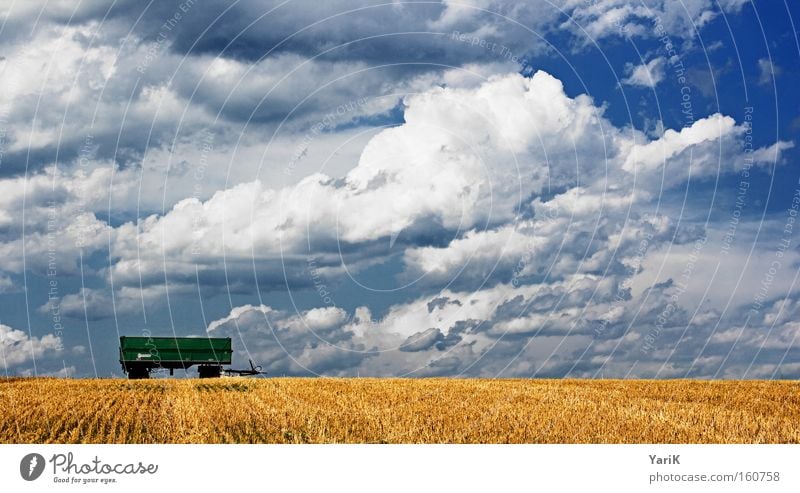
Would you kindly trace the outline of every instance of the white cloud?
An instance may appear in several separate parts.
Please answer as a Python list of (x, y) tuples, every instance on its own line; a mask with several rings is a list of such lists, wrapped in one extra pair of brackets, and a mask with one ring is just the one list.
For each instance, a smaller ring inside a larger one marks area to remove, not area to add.
[[(588, 96), (568, 97), (558, 79), (539, 71), (529, 80), (513, 73), (463, 88), (435, 88), (406, 99), (405, 124), (379, 133), (366, 144), (357, 164), (340, 179), (316, 173), (291, 186), (272, 188), (257, 180), (216, 192), (209, 200), (182, 200), (165, 214), (114, 227), (98, 222), (97, 249), (110, 239), (115, 292), (95, 288), (62, 297), (61, 312), (66, 316), (96, 319), (148, 309), (163, 302), (168, 285), (171, 294), (197, 292), (196, 281), (252, 285), (254, 264), (262, 289), (285, 282), (310, 281), (306, 259), (311, 255), (333, 279), (342, 272), (342, 260), (351, 267), (385, 257), (385, 238), (398, 232), (406, 276), (434, 294), (394, 305), (378, 320), (363, 306), (350, 315), (340, 308), (324, 307), (289, 314), (264, 305), (235, 306), (228, 315), (209, 324), (210, 333), (229, 334), (245, 344), (236, 353), (257, 360), (270, 374), (381, 375), (558, 375), (589, 376), (600, 369), (626, 373), (654, 328), (671, 288), (651, 289), (681, 268), (679, 255), (669, 256), (669, 268), (661, 270), (650, 259), (650, 254), (675, 243), (687, 243), (703, 232), (681, 231), (669, 214), (647, 216), (648, 204), (666, 187), (684, 185), (687, 179), (739, 170), (735, 145), (743, 130), (731, 118), (716, 114), (654, 140), (635, 130), (615, 128)], [(670, 357), (669, 348), (691, 322), (684, 305), (656, 336), (653, 349), (638, 366), (643, 375), (654, 375)], [(92, 192), (73, 202), (71, 211), (95, 211), (114, 192), (125, 200), (127, 191), (102, 189), (110, 176), (97, 171)], [(693, 325), (688, 337), (694, 348), (702, 347), (707, 328)], [(69, 176), (57, 181), (65, 197), (81, 196)], [(452, 237), (431, 245), (423, 234), (443, 230)], [(711, 375), (720, 367), (703, 358), (695, 371)], [(718, 321), (719, 305), (699, 311), (699, 317)], [(30, 190), (47, 189), (46, 175), (31, 181)], [(782, 147), (761, 151), (763, 161), (775, 159)], [(641, 270), (665, 274), (636, 282)], [(650, 235), (649, 252), (638, 252), (643, 236)], [(785, 341), (792, 329), (784, 328), (771, 339)], [(352, 245), (354, 253), (339, 254), (339, 244)], [(17, 200), (9, 187), (9, 207)], [(136, 183), (122, 174), (120, 183)]]
[[(319, 173), (304, 178), (296, 186), (276, 190), (256, 181), (218, 192), (207, 202), (190, 199), (180, 202), (167, 215), (149, 217), (138, 226), (127, 225), (119, 229), (114, 254), (126, 261), (137, 248), (176, 259), (189, 258), (194, 247), (202, 258), (235, 257), (274, 257), (296, 251), (301, 245), (340, 241), (355, 243), (373, 241), (431, 220), (448, 230), (468, 231), (479, 224), (513, 221), (522, 195), (539, 195), (543, 186), (575, 188), (573, 167), (582, 166), (582, 179), (590, 181), (607, 173), (618, 183), (627, 183), (626, 175), (659, 176), (662, 165), (676, 166), (670, 186), (691, 177), (708, 176), (716, 171), (721, 152), (732, 152), (720, 147), (721, 139), (736, 136), (743, 130), (731, 118), (714, 115), (678, 132), (669, 130), (658, 140), (649, 141), (640, 133), (614, 129), (584, 95), (571, 100), (564, 93), (559, 81), (540, 71), (531, 80), (515, 75), (494, 78), (475, 89), (437, 89), (408, 98), (404, 125), (381, 132), (366, 145), (357, 165), (339, 181)], [(591, 195), (602, 192), (602, 183), (585, 190), (587, 212), (593, 209)], [(575, 197), (560, 205), (577, 215)], [(614, 207), (625, 206), (630, 200), (625, 190)], [(695, 153), (689, 167), (681, 158), (687, 150)], [(617, 194), (610, 192), (604, 195), (610, 207)], [(655, 192), (647, 186), (640, 193)], [(595, 153), (605, 146), (605, 152), (599, 156)], [(605, 155), (606, 163), (595, 161)]]
[[(318, 374), (332, 376), (360, 375), (381, 376), (467, 375), (488, 377), (537, 375), (591, 377), (603, 372), (621, 376), (636, 368), (636, 376), (708, 377), (719, 373), (739, 379), (749, 371), (760, 375), (767, 371), (791, 372), (791, 358), (785, 366), (750, 364), (757, 352), (792, 348), (800, 332), (792, 319), (798, 307), (796, 297), (769, 307), (763, 319), (755, 318), (746, 332), (741, 332), (742, 306), (724, 318), (691, 293), (682, 293), (675, 282), (660, 283), (632, 296), (620, 297), (622, 287), (613, 285), (613, 279), (583, 274), (560, 282), (515, 287), (506, 283), (474, 292), (446, 290), (405, 303), (394, 304), (382, 318), (374, 319), (366, 307), (357, 308), (350, 318), (340, 308), (328, 307), (291, 314), (264, 307), (244, 306), (234, 309), (230, 315), (212, 324), (214, 334), (234, 335), (245, 344), (238, 352), (265, 365), (271, 374)], [(730, 360), (721, 357), (735, 341), (738, 345)], [(664, 316), (665, 308), (679, 298), (680, 305)], [(706, 340), (715, 348), (704, 355)], [(323, 317), (324, 324), (309, 323)]]
[[(313, 256), (330, 276), (343, 272), (342, 260), (353, 271), (386, 254), (369, 246), (396, 237), (405, 251), (407, 274), (425, 277), (427, 282), (445, 282), (470, 262), (462, 280), (480, 280), (496, 272), (507, 277), (519, 258), (532, 252), (536, 258), (560, 256), (552, 272), (557, 275), (598, 271), (612, 259), (611, 243), (620, 229), (644, 226), (628, 212), (642, 207), (668, 189), (696, 179), (739, 170), (744, 157), (735, 144), (744, 130), (732, 118), (715, 114), (679, 131), (668, 130), (656, 141), (635, 130), (615, 128), (587, 96), (567, 97), (559, 80), (541, 71), (529, 79), (513, 74), (497, 76), (478, 86), (433, 89), (406, 98), (405, 124), (379, 132), (366, 144), (356, 166), (339, 179), (317, 172), (288, 187), (271, 188), (258, 179), (216, 192), (207, 200), (185, 199), (164, 214), (111, 228), (92, 213), (112, 195), (125, 202), (136, 182), (133, 173), (116, 171), (113, 190), (102, 187), (111, 177), (106, 167), (92, 171), (90, 191), (69, 203), (64, 224), (55, 231), (39, 231), (27, 255), (46, 259), (48, 240), (54, 237), (62, 258), (77, 258), (73, 231), (83, 231), (85, 252), (111, 245), (112, 272), (116, 285), (130, 291), (119, 295), (119, 309), (141, 306), (140, 286), (162, 285), (166, 275), (175, 290), (196, 284), (197, 277), (244, 286), (253, 282), (253, 261), (266, 289), (289, 282), (310, 283), (306, 261)], [(752, 152), (754, 165), (775, 161), (790, 143), (782, 142)], [(75, 197), (80, 176), (57, 181), (66, 197)], [(425, 244), (427, 235), (444, 231), (451, 237), (446, 247)], [(21, 266), (20, 240), (0, 245)], [(29, 182), (30, 189), (47, 187), (46, 174)], [(45, 223), (50, 209), (40, 208), (40, 225)], [(547, 190), (564, 190), (545, 199)], [(533, 211), (534, 219), (519, 218)], [(342, 245), (360, 246), (342, 251)], [(527, 269), (522, 275), (540, 275)], [(8, 200), (17, 203), (12, 190)], [(591, 244), (586, 233), (596, 235)], [(156, 299), (155, 291), (144, 298)]]
[(720, 14), (719, 6), (727, 12), (738, 12), (747, 0), (725, 0), (719, 3), (711, 0), (684, 0), (680, 2), (665, 0), (644, 0), (633, 3), (626, 0), (603, 0), (588, 2), (581, 0), (569, 0), (564, 4), (570, 11), (571, 20), (563, 23), (561, 27), (572, 31), (587, 45), (609, 36), (630, 37), (656, 37), (654, 23), (660, 23), (668, 34), (673, 37), (688, 39), (692, 38), (698, 30)]
[[(757, 322), (761, 333), (745, 332), (728, 319), (747, 305), (747, 295), (725, 287), (741, 269), (725, 268), (707, 300), (701, 285), (688, 289), (666, 324), (657, 322), (698, 237), (719, 238), (720, 225), (695, 223), (669, 202), (685, 185), (755, 166), (778, 163), (792, 143), (781, 141), (742, 153), (745, 127), (718, 113), (654, 137), (630, 127), (615, 126), (589, 96), (568, 97), (559, 79), (541, 71), (528, 78), (515, 74), (523, 57), (543, 53), (544, 45), (529, 32), (569, 31), (569, 47), (580, 50), (605, 37), (668, 37), (688, 47), (699, 29), (724, 11), (740, 11), (745, 0), (623, 1), (500, 2), (477, 0), (429, 5), (394, 4), (315, 22), (350, 6), (331, 1), (315, 10), (290, 1), (266, 22), (241, 29), (264, 10), (263, 4), (240, 1), (208, 40), (202, 39), (187, 57), (184, 51), (224, 2), (206, 2), (162, 44), (130, 25), (133, 3), (123, 5), (101, 25), (103, 2), (16, 4), (6, 19), (0, 103), (8, 132), (3, 135), (4, 171), (26, 172), (26, 178), (0, 178), (0, 292), (12, 289), (23, 268), (40, 275), (55, 257), (59, 276), (75, 275), (82, 255), (85, 276), (115, 281), (64, 295), (59, 302), (62, 315), (92, 320), (160, 308), (167, 294), (212, 296), (222, 290), (252, 296), (253, 289), (310, 288), (309, 258), (330, 282), (384, 262), (403, 262), (399, 280), (409, 281), (415, 300), (393, 303), (378, 320), (363, 306), (351, 314), (329, 305), (289, 314), (261, 304), (240, 305), (207, 327), (213, 333), (238, 333), (273, 373), (377, 374), (588, 375), (604, 367), (625, 374), (645, 340), (656, 340), (638, 371), (681, 376), (674, 359), (695, 357), (694, 371), (704, 375), (747, 373), (741, 365), (756, 347), (773, 350), (792, 345), (798, 329), (781, 313), (794, 311), (792, 299)], [(660, 57), (627, 68), (624, 84), (655, 88), (665, 78), (666, 60)], [(404, 124), (361, 135), (363, 120), (387, 117), (404, 93)], [(748, 263), (745, 282), (756, 283), (766, 257), (734, 249), (728, 266)], [(376, 36), (367, 44), (350, 40), (402, 30), (465, 34), (466, 43), (453, 36)], [(692, 351), (705, 345), (737, 344), (731, 361)], [(173, 7), (154, 4), (138, 25), (149, 26)], [(760, 83), (769, 83), (781, 68), (760, 59)], [(696, 275), (706, 279), (715, 257), (704, 254)], [(775, 294), (793, 291), (784, 278), (775, 283)], [(233, 42), (225, 59), (214, 56), (227, 39)], [(755, 364), (753, 375), (777, 370)], [(316, 59), (310, 58), (342, 42), (346, 43)], [(279, 48), (262, 58), (264, 45)], [(87, 138), (91, 157), (81, 155)], [(411, 59), (420, 66), (394, 65)], [(444, 59), (455, 67), (435, 66)]]
[[(690, 37), (693, 26), (702, 26), (719, 12), (712, 0), (694, 0), (680, 3), (650, 0), (634, 6), (622, 0), (591, 2), (567, 0), (555, 3), (445, 2), (444, 6), (390, 5), (343, 16), (334, 15), (350, 7), (339, 2), (310, 10), (293, 1), (274, 12), (269, 28), (249, 25), (256, 14), (267, 8), (261, 3), (241, 2), (226, 15), (226, 26), (215, 25), (214, 35), (221, 41), (229, 38), (240, 56), (219, 58), (197, 49), (195, 54), (184, 57), (184, 43), (198, 41), (198, 26), (228, 5), (224, 2), (210, 2), (202, 9), (195, 8), (166, 38), (155, 41), (148, 26), (174, 13), (166, 3), (140, 12), (134, 2), (121, 4), (101, 22), (107, 8), (97, 1), (73, 7), (49, 2), (33, 9), (30, 2), (14, 4), (8, 11), (4, 32), (26, 31), (31, 37), (9, 36), (0, 66), (5, 84), (0, 103), (9, 109), (8, 152), (43, 151), (36, 161), (72, 152), (88, 132), (94, 135), (105, 158), (122, 151), (137, 160), (150, 147), (161, 147), (196, 138), (205, 127), (231, 136), (264, 122), (278, 123), (287, 115), (283, 132), (317, 121), (329, 111), (366, 96), (376, 96), (348, 115), (342, 123), (390, 109), (395, 102), (382, 96), (420, 91), (419, 83), (433, 77), (451, 82), (465, 72), (442, 67), (408, 70), (404, 65), (375, 67), (375, 51), (385, 43), (387, 57), (399, 52), (439, 63), (444, 52), (452, 65), (465, 68), (513, 70), (517, 62), (509, 62), (508, 53), (520, 59), (529, 52), (547, 49), (525, 26), (542, 33), (567, 13), (595, 39), (613, 35), (622, 26), (641, 36), (652, 35), (651, 20), (660, 18), (672, 35)], [(392, 28), (422, 32), (430, 29), (463, 32), (478, 40), (506, 48), (502, 53), (443, 37), (414, 36), (400, 40), (376, 36)], [(253, 46), (272, 46), (278, 43), (279, 47), (267, 57), (250, 52)], [(577, 35), (584, 46), (591, 41), (570, 21), (561, 26)], [(309, 55), (345, 43), (328, 56), (313, 58)], [(743, 0), (729, 0), (721, 8), (738, 11)], [(347, 43), (362, 36), (372, 36), (370, 43)], [(270, 134), (261, 127), (251, 131), (259, 137)], [(321, 47), (319, 39), (329, 40)]]
[[(748, 244), (734, 244), (724, 255), (719, 253), (723, 230), (710, 229), (699, 237), (679, 233), (670, 219), (661, 215), (632, 223), (628, 230), (609, 235), (598, 252), (613, 252), (630, 267), (622, 269), (605, 259), (610, 271), (575, 274), (575, 265), (532, 282), (498, 284), (473, 291), (447, 289), (390, 307), (384, 316), (375, 320), (365, 306), (357, 309), (351, 319), (335, 308), (318, 309), (325, 317), (310, 317), (314, 310), (296, 315), (279, 314), (267, 324), (264, 315), (236, 326), (252, 355), (274, 364), (284, 373), (343, 375), (410, 375), (463, 374), (477, 376), (526, 376), (537, 375), (585, 377), (629, 374), (642, 377), (727, 377), (793, 375), (792, 362), (798, 355), (796, 314), (798, 289), (787, 276), (774, 276), (767, 299), (786, 296), (788, 301), (769, 302), (756, 318), (748, 315), (758, 288), (775, 257), (771, 251), (750, 257)], [(537, 266), (567, 256), (565, 252), (554, 254), (550, 248), (534, 253), (522, 263), (508, 263), (525, 276), (535, 275)], [(797, 252), (785, 252), (782, 262), (794, 266), (799, 260)], [(272, 309), (245, 307), (241, 311), (274, 313)], [(309, 321), (321, 318), (327, 321), (317, 331)], [(783, 351), (789, 356), (785, 365), (774, 364)], [(640, 251), (642, 238), (649, 238), (649, 246)], [(742, 232), (758, 225), (741, 223)], [(334, 369), (326, 365), (332, 360), (342, 363)], [(768, 365), (757, 357), (768, 353)], [(310, 366), (287, 364), (305, 360)], [(476, 251), (494, 251), (484, 245)], [(774, 237), (765, 228), (764, 237)], [(262, 327), (253, 331), (253, 321)], [(542, 231), (542, 237), (556, 236)]]
[(622, 83), (629, 85), (653, 88), (665, 78), (665, 72), (666, 60), (662, 57), (657, 57), (646, 63), (641, 65), (637, 65), (627, 64), (626, 69), (628, 77), (622, 80)]
[(520, 342), (522, 336), (559, 337), (567, 341), (567, 349), (574, 350), (576, 341), (584, 341), (602, 319), (619, 323), (620, 311), (611, 304), (615, 290), (608, 279), (586, 274), (546, 285), (515, 286), (504, 284), (472, 292), (446, 290), (405, 303), (393, 305), (381, 319), (374, 319), (366, 306), (356, 309), (351, 317), (337, 307), (318, 308), (294, 314), (277, 311), (268, 307), (247, 305), (233, 309), (230, 315), (209, 324), (209, 330), (216, 334), (235, 334), (244, 342), (243, 353), (279, 374), (367, 375), (384, 376), (454, 374), (462, 372), (473, 375), (492, 376), (505, 364), (513, 361), (514, 353), (508, 351)]
[(244, 340), (244, 345), (233, 353), (242, 360), (233, 363), (242, 365), (245, 358), (256, 360), (270, 375), (277, 376), (284, 374), (312, 374), (335, 375), (345, 373), (370, 356), (371, 352), (360, 339), (354, 337), (350, 329), (345, 323), (347, 319), (345, 311), (335, 307), (318, 308), (294, 315), (278, 311), (263, 305), (258, 306), (247, 305), (233, 308), (228, 316), (210, 323), (208, 329), (210, 334), (216, 336), (228, 335), (234, 337), (237, 347)]
[[(487, 221), (504, 222), (514, 219), (521, 186), (528, 193), (538, 193), (545, 183), (562, 184), (568, 180), (567, 171), (573, 164), (575, 145), (584, 153), (602, 148), (602, 138), (594, 128), (598, 111), (584, 95), (573, 100), (565, 96), (560, 82), (542, 71), (529, 80), (516, 75), (498, 77), (474, 89), (437, 89), (407, 98), (406, 124), (379, 133), (366, 145), (357, 165), (340, 180), (318, 173), (308, 176), (292, 187), (271, 190), (258, 180), (218, 192), (206, 202), (190, 199), (180, 202), (168, 214), (118, 228), (113, 254), (122, 260), (114, 267), (123, 280), (135, 256), (137, 269), (148, 266), (148, 253), (173, 260), (216, 261), (223, 253), (229, 258), (276, 258), (298, 252), (308, 239), (313, 248), (338, 241), (357, 243), (373, 241), (403, 230), (414, 232), (428, 221), (450, 230), (468, 230)], [(542, 141), (549, 147), (546, 162)]]
[[(624, 162), (623, 168), (632, 174), (638, 167), (642, 167), (646, 171), (661, 167), (670, 160), (688, 149), (709, 143), (719, 147), (722, 143), (720, 139), (744, 132), (744, 128), (737, 126), (733, 119), (719, 114), (715, 114), (709, 117), (694, 122), (691, 126), (682, 128), (678, 131), (667, 129), (659, 139), (642, 144), (634, 144)], [(715, 165), (714, 159), (697, 159), (690, 163), (697, 169), (697, 163)], [(708, 172), (704, 167), (700, 167), (695, 173)], [(721, 154), (722, 149), (713, 149), (717, 154)]]
[(61, 338), (51, 334), (47, 334), (41, 337), (30, 336), (25, 332), (0, 323), (0, 356), (5, 370), (30, 362), (34, 359), (51, 356), (62, 351), (62, 343)]
[[(167, 290), (165, 286), (156, 284), (142, 287), (123, 286), (116, 290), (112, 299), (110, 289), (94, 288), (82, 288), (76, 293), (66, 294), (59, 299), (55, 299), (39, 307), (38, 312), (45, 314), (56, 306), (62, 316), (74, 319), (85, 319), (92, 321), (132, 314), (144, 314), (146, 309), (165, 305)], [(177, 284), (168, 290), (172, 296), (197, 292), (186, 285)]]
[(264, 314), (270, 313), (272, 309), (264, 305), (254, 306), (249, 304), (233, 308), (228, 316), (210, 323), (207, 329), (208, 333), (228, 323), (236, 320), (244, 314), (250, 312), (258, 312)]
[(774, 79), (781, 75), (783, 73), (783, 69), (775, 64), (771, 59), (766, 58), (758, 59), (759, 77), (758, 84), (765, 85), (772, 85)]

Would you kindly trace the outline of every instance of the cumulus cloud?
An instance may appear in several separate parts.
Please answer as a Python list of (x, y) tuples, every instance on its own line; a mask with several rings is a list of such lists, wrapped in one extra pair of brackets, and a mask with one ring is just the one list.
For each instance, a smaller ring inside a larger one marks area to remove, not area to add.
[[(603, 173), (659, 175), (663, 166), (675, 166), (671, 186), (688, 178), (710, 176), (717, 169), (721, 140), (739, 136), (744, 129), (728, 117), (713, 115), (679, 131), (668, 130), (661, 138), (650, 142), (642, 134), (613, 128), (585, 95), (572, 99), (564, 94), (560, 81), (541, 71), (528, 80), (516, 74), (495, 78), (475, 89), (438, 89), (406, 99), (405, 125), (382, 131), (367, 144), (356, 166), (341, 181), (319, 173), (306, 177), (294, 187), (272, 190), (258, 180), (219, 192), (206, 202), (191, 199), (180, 202), (167, 215), (150, 217), (137, 226), (121, 227), (115, 253), (125, 258), (133, 248), (132, 240), (167, 255), (186, 256), (194, 242), (201, 256), (276, 255), (281, 251), (291, 251), (308, 239), (313, 246), (338, 241), (357, 243), (373, 241), (430, 221), (446, 229), (469, 231), (479, 224), (510, 222), (525, 204), (520, 202), (520, 194), (537, 197), (545, 186), (582, 188), (574, 184), (575, 149), (583, 155), (606, 146), (606, 163), (578, 162), (590, 179)], [(576, 197), (560, 200), (576, 214)], [(683, 156), (688, 151), (697, 155), (687, 164)], [(603, 142), (600, 125), (610, 134)], [(653, 191), (644, 186), (642, 194)], [(610, 202), (617, 194), (608, 194)], [(625, 200), (614, 206), (626, 206)]]
[(347, 323), (347, 314), (337, 307), (316, 308), (297, 314), (289, 314), (264, 306), (245, 305), (233, 308), (228, 316), (210, 323), (208, 327), (209, 334), (214, 336), (229, 335), (236, 341), (237, 357), (257, 360), (268, 373), (274, 375), (330, 375), (345, 374), (371, 355), (371, 351), (360, 338), (356, 338)]
[[(242, 347), (240, 351), (280, 374), (411, 376), (438, 375), (592, 377), (602, 373), (648, 377), (705, 377), (720, 376), (739, 378), (751, 373), (763, 376), (768, 372), (780, 372), (784, 376), (792, 373), (792, 364), (780, 365), (776, 361), (794, 361), (800, 349), (794, 347), (798, 331), (792, 317), (797, 309), (797, 296), (773, 304), (752, 321), (747, 331), (742, 331), (743, 306), (726, 316), (686, 294), (680, 280), (657, 283), (633, 296), (625, 286), (615, 286), (611, 280), (594, 276), (575, 276), (565, 282), (534, 286), (500, 285), (474, 292), (444, 291), (406, 303), (393, 305), (381, 319), (374, 319), (366, 307), (357, 308), (351, 316), (334, 306), (290, 314), (262, 306), (237, 306), (230, 315), (210, 324), (210, 334), (231, 334)], [(786, 353), (783, 359), (765, 355), (767, 351)], [(719, 356), (733, 347), (731, 358)]]
[[(257, 180), (220, 191), (204, 202), (194, 198), (180, 201), (168, 213), (111, 228), (100, 222), (92, 239), (108, 238), (115, 284), (134, 290), (163, 283), (165, 278), (175, 285), (225, 283), (245, 289), (257, 282), (261, 288), (310, 285), (308, 258), (312, 258), (330, 277), (363, 267), (386, 253), (376, 246), (394, 239), (404, 251), (405, 275), (428, 282), (446, 282), (463, 270), (462, 283), (476, 282), (495, 275), (506, 276), (523, 255), (558, 256), (553, 276), (576, 271), (599, 272), (612, 261), (612, 249), (626, 246), (618, 243), (620, 228), (654, 228), (652, 220), (639, 218), (629, 212), (645, 206), (665, 189), (741, 168), (744, 158), (734, 144), (745, 130), (731, 118), (715, 114), (679, 131), (668, 130), (655, 141), (634, 130), (616, 128), (602, 116), (603, 109), (586, 96), (567, 97), (559, 80), (540, 70), (529, 79), (516, 74), (493, 77), (482, 85), (466, 88), (437, 88), (406, 98), (403, 125), (381, 131), (367, 143), (356, 165), (340, 179), (316, 172), (292, 186), (274, 189)], [(773, 147), (756, 149), (751, 155), (753, 166), (777, 161), (790, 142), (778, 142)], [(528, 266), (517, 274), (533, 278), (543, 275)]]
[[(147, 59), (149, 43), (132, 40), (122, 49), (98, 39), (100, 26), (74, 25), (36, 33), (32, 40), (7, 46), (5, 58), (0, 63), (0, 72), (7, 84), (0, 100), (9, 130), (5, 136), (4, 175), (35, 171), (53, 163), (58, 155), (63, 166), (70, 168), (86, 157), (82, 154), (85, 141), (90, 138), (93, 156), (128, 167), (149, 165), (147, 153), (182, 150), (172, 172), (180, 172), (180, 163), (190, 158), (188, 144), (214, 139), (206, 151), (207, 155), (237, 143), (246, 154), (251, 135), (258, 134), (260, 152), (263, 148), (262, 135), (276, 132), (281, 122), (280, 138), (325, 119), (327, 131), (371, 115), (380, 115), (397, 104), (397, 97), (382, 97), (386, 94), (413, 91), (417, 78), (398, 78), (388, 69), (367, 70), (367, 65), (316, 60), (289, 54), (272, 57), (252, 64), (215, 56), (184, 57), (167, 51), (159, 56), (140, 74), (142, 60)], [(331, 121), (324, 118), (341, 106), (348, 110)], [(34, 127), (29, 124), (34, 118), (40, 123)]]
[[(180, 8), (180, 2), (158, 2), (147, 9), (124, 0), (110, 7), (100, 2), (15, 4), (5, 19), (1, 70), (5, 84), (0, 100), (5, 125), (0, 186), (0, 292), (12, 290), (24, 274), (42, 275), (55, 266), (59, 276), (87, 276), (87, 286), (55, 299), (63, 316), (94, 321), (166, 307), (167, 295), (211, 297), (222, 292), (242, 298), (229, 314), (207, 325), (209, 333), (230, 334), (273, 374), (302, 374), (591, 376), (599, 372), (652, 376), (764, 375), (793, 368), (795, 327), (784, 313), (794, 311), (794, 292), (782, 279), (774, 288), (790, 295), (782, 302), (770, 294), (770, 315), (758, 315), (747, 328), (734, 319), (747, 312), (748, 296), (729, 288), (681, 287), (679, 280), (690, 259), (698, 278), (711, 278), (716, 252), (694, 250), (697, 241), (719, 242), (724, 227), (685, 216), (672, 200), (696, 184), (782, 162), (791, 141), (768, 142), (743, 153), (748, 128), (722, 112), (654, 136), (606, 118), (607, 106), (585, 95), (569, 96), (558, 78), (531, 68), (530, 58), (547, 53), (546, 39), (581, 51), (606, 38), (670, 38), (689, 46), (697, 31), (721, 13), (741, 10), (744, 0), (632, 3), (619, 0), (508, 3), (482, 0), (424, 5), (330, 2), (308, 9), (306, 3), (206, 2), (194, 4), (184, 20), (163, 34), (161, 25)], [(350, 311), (304, 303), (295, 314), (251, 300), (254, 290), (317, 290), (320, 277), (333, 284), (382, 267), (410, 290), (391, 298), (378, 318), (364, 305)], [(745, 282), (757, 280), (765, 262), (736, 246), (715, 282), (739, 284), (729, 273), (747, 271)], [(666, 77), (664, 57), (626, 66), (624, 84), (654, 88)], [(762, 82), (781, 69), (758, 61)]]
[[(8, 157), (1, 173), (16, 173), (75, 155), (86, 132), (93, 134), (100, 156), (136, 164), (150, 147), (170, 147), (178, 141), (193, 138), (210, 126), (223, 138), (265, 123), (275, 125), (284, 120), (290, 128), (318, 120), (325, 112), (368, 95), (374, 97), (413, 91), (417, 80), (458, 66), (504, 64), (503, 70), (514, 70), (532, 53), (544, 53), (548, 45), (534, 33), (548, 32), (564, 14), (572, 18), (562, 26), (577, 36), (582, 44), (613, 34), (616, 22), (641, 35), (652, 35), (651, 20), (662, 19), (670, 33), (686, 37), (691, 25), (701, 26), (719, 12), (711, 0), (698, 0), (677, 6), (662, 0), (650, 0), (634, 7), (619, 0), (587, 3), (574, 1), (517, 3), (491, 2), (424, 4), (398, 4), (372, 3), (354, 8), (349, 2), (329, 2), (308, 9), (305, 1), (267, 3), (244, 1), (232, 6), (227, 2), (183, 2), (176, 0), (146, 6), (127, 1), (106, 5), (92, 1), (73, 6), (55, 2), (17, 2), (7, 12), (3, 33), (4, 57), (0, 64), (5, 84), (0, 103), (9, 109)], [(347, 117), (348, 121), (385, 112), (395, 101), (374, 99)], [(741, 1), (724, 2), (723, 8), (738, 9)], [(163, 27), (178, 12), (181, 22)], [(400, 34), (438, 32), (446, 35)], [(451, 33), (465, 34), (467, 43)], [(39, 125), (30, 126), (34, 113)]]
[(4, 324), (0, 324), (0, 357), (2, 359), (5, 370), (25, 364), (30, 362), (37, 358), (48, 357), (63, 351), (61, 338), (52, 334), (47, 334), (41, 337), (32, 336), (21, 330), (13, 328)]

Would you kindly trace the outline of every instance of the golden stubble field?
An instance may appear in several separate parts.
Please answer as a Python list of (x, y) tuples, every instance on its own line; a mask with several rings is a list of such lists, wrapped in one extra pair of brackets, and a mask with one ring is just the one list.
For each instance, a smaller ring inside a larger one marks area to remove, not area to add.
[(114, 380), (21, 379), (0, 380), (0, 443), (800, 443), (800, 383), (779, 381), (509, 380), (429, 379), (307, 379), (291, 378), (257, 379), (235, 378), (132, 381)]

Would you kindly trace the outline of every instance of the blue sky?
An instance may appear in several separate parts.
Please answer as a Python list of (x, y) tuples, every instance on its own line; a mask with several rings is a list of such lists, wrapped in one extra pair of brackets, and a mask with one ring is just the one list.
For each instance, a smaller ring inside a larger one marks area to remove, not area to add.
[(797, 211), (800, 207), (800, 180), (797, 7), (789, 2), (727, 0), (386, 2), (184, 2), (16, 2), (0, 13), (0, 308), (0, 358), (5, 374), (121, 376), (116, 354), (119, 335), (231, 336), (239, 359), (254, 358), (272, 375), (377, 376), (795, 378), (800, 375)]

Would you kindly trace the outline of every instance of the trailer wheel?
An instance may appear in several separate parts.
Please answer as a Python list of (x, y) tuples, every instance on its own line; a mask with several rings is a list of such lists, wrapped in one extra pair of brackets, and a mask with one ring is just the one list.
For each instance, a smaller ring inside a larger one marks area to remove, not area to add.
[(199, 378), (220, 378), (221, 374), (222, 367), (218, 365), (202, 365), (198, 367)]
[(128, 368), (128, 379), (149, 379), (150, 374), (148, 368), (140, 366), (133, 366)]

